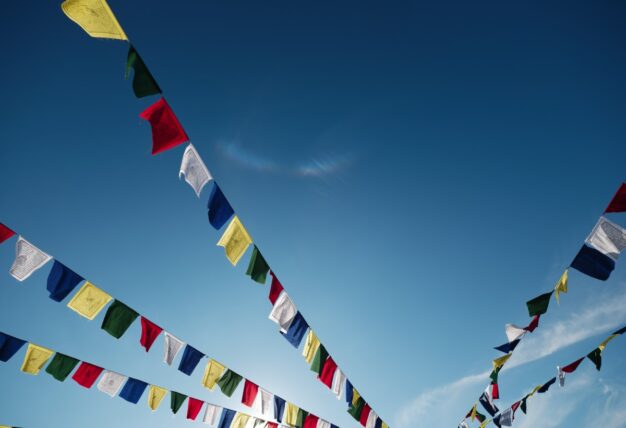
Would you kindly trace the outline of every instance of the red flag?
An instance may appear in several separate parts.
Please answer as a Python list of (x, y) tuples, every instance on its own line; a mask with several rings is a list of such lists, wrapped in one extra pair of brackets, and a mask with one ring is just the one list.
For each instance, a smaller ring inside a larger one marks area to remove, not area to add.
[(163, 97), (141, 113), (140, 117), (150, 122), (152, 129), (152, 137), (153, 141), (152, 154), (154, 155), (172, 148), (189, 140), (188, 136), (172, 110)]
[(521, 403), (521, 401), (516, 401), (511, 407), (513, 414), (513, 420), (515, 416), (515, 412), (520, 405)]
[(365, 427), (367, 422), (368, 417), (371, 410), (370, 406), (366, 403), (365, 403), (361, 414), (360, 417), (360, 421), (361, 425)]
[(270, 272), (272, 279), (271, 286), (269, 294), (269, 299), (272, 304), (276, 304), (275, 303), (280, 294), (283, 290), (283, 287), (273, 272)]
[(499, 388), (497, 383), (493, 383), (491, 384), (492, 388), (492, 394), (491, 394), (493, 399), (499, 399)]
[(8, 239), (15, 235), (15, 232), (6, 226), (2, 223), (0, 223), (0, 243), (2, 243)]
[(202, 400), (194, 399), (196, 398), (189, 397), (188, 401), (187, 418), (191, 420), (195, 420), (201, 410), (202, 407), (204, 403)]
[(266, 427), (267, 428), (278, 428), (278, 424), (273, 422), (267, 422)]
[(245, 382), (242, 399), (242, 404), (243, 404), (249, 407), (252, 407), (258, 393), (259, 386), (246, 379)]
[(86, 362), (82, 362), (72, 377), (72, 379), (82, 386), (86, 388), (91, 388), (103, 370), (103, 368), (96, 366)]
[(566, 366), (561, 368), (562, 371), (566, 373), (571, 373), (575, 371), (579, 365), (584, 359), (586, 357), (583, 357)]
[(141, 334), (140, 343), (146, 350), (147, 353), (152, 345), (163, 329), (142, 316), (141, 319), (141, 324), (142, 330)]
[(525, 330), (532, 333), (538, 326), (539, 324), (540, 315), (535, 315), (531, 322), (530, 323), (524, 330)]
[(626, 212), (626, 183), (622, 183), (622, 184), (605, 210), (605, 214), (606, 213)]
[(303, 428), (316, 428), (319, 419), (316, 415), (309, 414), (306, 418), (303, 425)]
[(321, 373), (319, 376), (320, 381), (325, 384), (329, 388), (333, 387), (332, 386), (333, 377), (337, 368), (337, 365), (330, 355), (326, 360)]

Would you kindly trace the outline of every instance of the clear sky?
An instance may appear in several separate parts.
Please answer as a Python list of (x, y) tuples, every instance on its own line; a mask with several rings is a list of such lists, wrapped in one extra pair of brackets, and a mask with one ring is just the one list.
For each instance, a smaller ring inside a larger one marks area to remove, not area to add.
[[(525, 301), (550, 289), (568, 265), (626, 173), (626, 26), (626, 5), (616, 1), (343, 1), (109, 1), (112, 9), (159, 83), (201, 155), (293, 299), (355, 386), (393, 428), (455, 426), (484, 389), (496, 346), (506, 342), (505, 323), (528, 324)], [(91, 38), (61, 13), (59, 1), (4, 4), (0, 26), (2, 115), (0, 170), (1, 220), (84, 276), (190, 343), (278, 394), (346, 428), (357, 425), (269, 321), (268, 290), (244, 276), (247, 257), (234, 269), (215, 244), (221, 235), (206, 222), (207, 189), (198, 200), (189, 186), (176, 178), (184, 146), (152, 157), (149, 126), (137, 115), (156, 98), (137, 100), (124, 76), (126, 43)], [(119, 342), (99, 329), (103, 314), (90, 323), (47, 297), (45, 286), (49, 265), (21, 284), (7, 274), (14, 256), (14, 239), (0, 247), (0, 330), (124, 373), (239, 410), (239, 392), (232, 399), (202, 389), (198, 372), (190, 378), (162, 363), (162, 337), (147, 355), (138, 343), (140, 329), (138, 321)], [(626, 267), (619, 265), (606, 284), (571, 272), (569, 293), (542, 318), (540, 328), (520, 346), (500, 382), (502, 408), (556, 374), (556, 367), (588, 353), (610, 332), (626, 323)], [(166, 403), (152, 415), (143, 399), (138, 406), (43, 374), (34, 377), (18, 372), (23, 352), (0, 368), (0, 423), (28, 427), (189, 426), (182, 413), (173, 418)], [(529, 417), (518, 413), (515, 427), (626, 427), (626, 337), (608, 346), (600, 373), (586, 361), (565, 385), (529, 401)], [(626, 226), (626, 214), (611, 217)]]

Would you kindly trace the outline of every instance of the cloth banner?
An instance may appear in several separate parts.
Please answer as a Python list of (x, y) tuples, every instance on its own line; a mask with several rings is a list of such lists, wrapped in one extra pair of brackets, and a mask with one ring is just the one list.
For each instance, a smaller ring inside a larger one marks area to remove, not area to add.
[(69, 356), (60, 353), (56, 353), (52, 360), (48, 365), (45, 370), (49, 374), (59, 381), (63, 382), (69, 375), (72, 371), (78, 364), (79, 360)]
[(229, 369), (227, 369), (223, 376), (219, 379), (217, 383), (220, 387), (221, 391), (228, 397), (231, 397), (234, 392), (238, 386), (242, 379), (242, 376), (235, 372)]
[(82, 362), (81, 364), (71, 378), (80, 385), (88, 389), (91, 388), (101, 373), (105, 369), (86, 362)]
[(180, 340), (170, 333), (165, 331), (164, 336), (164, 362), (171, 366), (175, 358), (179, 352), (181, 348), (186, 344)]
[(193, 347), (191, 345), (187, 344), (184, 350), (183, 355), (179, 364), (178, 370), (188, 375), (192, 374), (199, 362), (205, 355)]
[(148, 352), (156, 339), (160, 334), (163, 330), (163, 329), (146, 318), (141, 315), (141, 324), (142, 328), (140, 340), (140, 344), (145, 348), (146, 352)]
[(322, 371), (319, 376), (319, 380), (329, 388), (332, 388), (332, 382), (335, 372), (337, 369), (337, 365), (334, 361), (332, 357), (329, 356), (326, 360), (322, 369)]
[(244, 385), (244, 389), (242, 397), (242, 404), (243, 404), (249, 407), (252, 407), (255, 401), (258, 394), (259, 388), (256, 384), (246, 379)]
[(615, 266), (615, 261), (610, 257), (597, 250), (586, 245), (583, 245), (570, 266), (575, 269), (593, 278), (604, 281), (608, 279)]
[(0, 223), (0, 244), (7, 240), (16, 234), (15, 233), (15, 232), (2, 223)]
[(299, 311), (293, 319), (286, 333), (280, 332), (290, 344), (291, 343), (295, 348), (298, 348), (304, 336), (309, 328), (308, 324)]
[(626, 230), (614, 223), (601, 216), (597, 223), (585, 242), (589, 246), (594, 248), (616, 261), (624, 248), (626, 248)]
[(155, 411), (159, 406), (168, 391), (165, 389), (154, 385), (150, 385), (148, 397), (148, 405), (152, 411)]
[(215, 360), (210, 359), (206, 366), (202, 382), (203, 386), (210, 390), (213, 390), (218, 381), (223, 375), (227, 368)]
[(529, 316), (533, 316), (545, 314), (548, 308), (551, 296), (554, 291), (550, 291), (534, 298), (527, 302), (527, 305)]
[(187, 398), (187, 395), (175, 391), (171, 391), (170, 394), (171, 401), (170, 402), (170, 407), (173, 413), (176, 414), (182, 406), (184, 402)]
[(23, 340), (4, 333), (0, 333), (0, 361), (6, 362), (14, 356), (23, 346), (27, 342)]
[(200, 412), (204, 403), (203, 401), (195, 398), (189, 397), (188, 401), (187, 418), (187, 419), (191, 420), (195, 420)]
[(274, 273), (270, 271), (270, 275), (272, 276), (271, 285), (269, 295), (269, 299), (273, 306), (276, 302), (276, 301), (284, 289), (282, 285), (278, 279), (274, 274)]
[(286, 292), (283, 292), (276, 301), (268, 318), (278, 324), (281, 332), (286, 333), (298, 311), (292, 301)]
[(247, 267), (246, 275), (250, 276), (252, 280), (261, 284), (265, 284), (267, 274), (271, 268), (269, 266), (258, 249), (256, 245), (254, 245), (248, 268)]
[(568, 289), (568, 269), (566, 269), (560, 278), (555, 287), (555, 295), (557, 302), (558, 304), (559, 302), (559, 297), (560, 293), (567, 293)]
[(312, 329), (309, 329), (303, 350), (303, 355), (307, 363), (310, 365), (312, 361), (317, 350), (320, 345), (320, 341)]
[(204, 424), (214, 425), (217, 421), (218, 417), (222, 408), (219, 406), (207, 403), (207, 405), (203, 419)]
[(209, 223), (217, 230), (221, 229), (226, 222), (234, 215), (234, 211), (232, 207), (221, 190), (218, 184), (215, 181), (208, 201), (208, 215)]
[(49, 297), (56, 302), (60, 302), (71, 292), (72, 292), (77, 285), (85, 279), (71, 270), (57, 260), (54, 260), (53, 266), (49, 274), (47, 282), (47, 289), (49, 292)]
[(286, 402), (285, 400), (280, 397), (276, 395), (274, 397), (274, 417), (278, 422), (282, 422), (282, 418), (285, 410)]

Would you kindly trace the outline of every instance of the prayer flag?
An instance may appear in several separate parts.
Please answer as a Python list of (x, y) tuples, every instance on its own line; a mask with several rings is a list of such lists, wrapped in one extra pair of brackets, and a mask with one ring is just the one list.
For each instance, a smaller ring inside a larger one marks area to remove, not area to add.
[(82, 386), (88, 389), (91, 388), (103, 370), (103, 368), (94, 365), (83, 361), (74, 374), (73, 373), (72, 379)]
[(250, 416), (239, 412), (237, 412), (232, 422), (230, 427), (233, 428), (245, 428), (247, 423), (250, 418)]
[(203, 401), (195, 398), (189, 397), (188, 404), (187, 415), (187, 419), (191, 420), (195, 420), (200, 412), (204, 403)]
[(560, 278), (555, 287), (555, 295), (557, 302), (558, 304), (559, 302), (559, 294), (562, 293), (567, 293), (568, 289), (568, 269), (566, 269)]
[(346, 377), (344, 373), (338, 368), (337, 368), (334, 375), (332, 385), (332, 390), (333, 392), (339, 400), (341, 399), (343, 386), (344, 385), (346, 381)]
[(333, 387), (332, 386), (332, 382), (337, 366), (333, 359), (329, 356), (326, 360), (321, 373), (318, 378), (324, 384), (329, 388)]
[(329, 355), (324, 346), (325, 345), (320, 345), (317, 350), (313, 359), (310, 369), (314, 372), (319, 376), (321, 375), (324, 364)]
[(354, 394), (354, 390), (353, 386), (350, 381), (346, 378), (346, 383), (345, 388), (346, 392), (345, 395), (345, 399), (348, 404), (354, 403), (353, 398)]
[(304, 410), (301, 408), (299, 408), (297, 417), (296, 424), (295, 423), (296, 428), (302, 428), (303, 426), (307, 416), (308, 416), (308, 412)]
[(526, 329), (517, 326), (513, 324), (506, 324), (505, 327), (505, 332), (507, 336), (507, 338), (509, 342), (513, 342), (514, 340), (519, 339), (526, 333)]
[(104, 317), (101, 327), (104, 330), (114, 337), (118, 339), (125, 333), (128, 328), (134, 321), (138, 317), (138, 313), (120, 301), (115, 300), (109, 307)]
[(258, 249), (256, 245), (254, 245), (248, 268), (247, 267), (246, 275), (250, 276), (253, 280), (261, 284), (265, 284), (267, 274), (270, 270), (269, 266)]
[(190, 141), (188, 137), (173, 111), (164, 98), (161, 98), (150, 106), (140, 114), (140, 118), (149, 121), (152, 129), (152, 138), (153, 142), (152, 153), (154, 155), (165, 151), (185, 142)]
[(536, 315), (525, 329), (527, 331), (532, 333), (538, 326), (539, 325), (540, 315)]
[(499, 417), (500, 418), (500, 422), (502, 426), (512, 426), (513, 417), (513, 413), (511, 408), (508, 408), (502, 412)]
[(589, 246), (594, 248), (616, 261), (624, 248), (626, 248), (626, 230), (614, 223), (601, 216), (597, 223), (585, 242)]
[(280, 331), (286, 333), (297, 313), (297, 309), (286, 292), (282, 292), (276, 301), (269, 315), (269, 319), (277, 323), (280, 327)]
[(274, 305), (279, 296), (284, 289), (282, 285), (278, 279), (272, 271), (270, 271), (270, 274), (272, 278), (271, 283), (271, 284), (269, 295), (269, 299), (273, 306)]
[(180, 350), (185, 344), (169, 332), (164, 332), (164, 362), (171, 366), (173, 361)]
[(134, 71), (132, 85), (134, 93), (137, 98), (158, 94), (162, 92), (156, 81), (140, 56), (134, 47), (135, 46), (130, 45), (127, 57), (125, 76), (127, 80), (130, 73), (131, 67)]
[(349, 407), (348, 412), (355, 420), (359, 421), (364, 408), (365, 402), (363, 398), (359, 396), (355, 403), (350, 403)]
[(528, 396), (527, 396), (522, 399), (520, 407), (523, 413), (526, 414), (527, 414), (527, 400)]
[(508, 360), (511, 357), (512, 353), (508, 353), (510, 354), (505, 355), (494, 360), (493, 361), (493, 369), (495, 370), (503, 366)]
[(264, 418), (272, 418), (272, 405), (274, 401), (274, 395), (270, 392), (260, 388), (261, 398), (261, 413)]
[(584, 359), (584, 357), (581, 357), (581, 358), (573, 362), (568, 365), (561, 368), (562, 371), (566, 373), (571, 373), (575, 371), (580, 364)]
[(491, 386), (491, 395), (493, 399), (499, 399), (499, 390), (498, 383), (492, 382), (490, 386)]
[(245, 406), (251, 407), (254, 403), (256, 399), (259, 389), (258, 385), (246, 379), (244, 384), (244, 388), (242, 398), (242, 404), (247, 405)]
[(193, 347), (187, 343), (183, 355), (179, 364), (178, 370), (188, 375), (191, 375), (201, 359), (206, 355), (204, 354)]
[(147, 353), (156, 339), (163, 330), (163, 329), (150, 321), (146, 318), (142, 316), (141, 321), (142, 330), (140, 339), (140, 343), (145, 349)]
[(67, 0), (62, 3), (61, 7), (66, 16), (77, 24), (90, 36), (96, 38), (104, 38), (122, 40), (128, 40), (122, 28), (105, 0)]
[(97, 388), (102, 392), (112, 397), (113, 397), (117, 394), (124, 383), (128, 378), (127, 376), (111, 371), (105, 370), (103, 375), (97, 385)]
[(0, 361), (6, 362), (16, 354), (21, 348), (21, 347), (27, 342), (23, 340), (4, 333), (0, 333)]
[(16, 254), (15, 259), (10, 269), (10, 274), (19, 281), (23, 281), (33, 274), (37, 270), (53, 258), (52, 257), (40, 250), (20, 236), (19, 235), (16, 245)]
[(301, 342), (309, 327), (308, 324), (300, 312), (297, 312), (288, 329), (286, 333), (280, 332), (290, 344), (291, 343), (295, 348), (298, 348)]
[(230, 204), (221, 190), (218, 184), (215, 181), (208, 202), (208, 215), (209, 223), (217, 230), (221, 229), (226, 222), (234, 215), (234, 211)]
[(513, 341), (499, 346), (494, 348), (495, 349), (507, 354), (513, 351), (520, 341), (520, 339), (517, 339)]
[(238, 262), (246, 251), (248, 247), (252, 242), (252, 239), (236, 215), (235, 215), (226, 229), (224, 233), (218, 242), (217, 245), (224, 248), (226, 256), (234, 267)]
[(242, 379), (242, 376), (231, 370), (227, 368), (227, 370), (217, 383), (220, 387), (221, 390), (226, 396), (231, 397), (234, 392), (238, 386)]
[(67, 307), (84, 317), (92, 321), (106, 305), (112, 300), (111, 296), (88, 281), (86, 281), (79, 291), (71, 298), (67, 305)]
[(217, 416), (219, 413), (222, 407), (207, 403), (207, 405), (203, 419), (203, 423), (211, 425), (215, 425), (215, 424), (217, 420)]
[(497, 369), (492, 370), (492, 372), (490, 374), (490, 378), (492, 381), (492, 383), (497, 383), (498, 381), (498, 375), (502, 367), (498, 367)]
[(133, 404), (137, 404), (147, 386), (147, 383), (137, 379), (132, 378), (128, 378), (128, 379), (124, 386), (120, 392), (119, 397)]
[(317, 428), (331, 428), (331, 424), (327, 421), (320, 419), (319, 419), (317, 424)]
[(493, 401), (488, 393), (488, 391), (484, 391), (479, 398), (479, 402), (488, 413), (493, 417), (499, 410)]
[(598, 350), (599, 348), (602, 353), (606, 347), (607, 344), (616, 337), (619, 335), (615, 333), (614, 333), (602, 342), (598, 347)]
[(0, 244), (15, 235), (15, 232), (2, 223), (0, 223)]
[(622, 328), (613, 333), (613, 335), (620, 335), (626, 332), (626, 326)]
[(316, 416), (311, 414), (308, 414), (306, 418), (303, 425), (303, 428), (317, 428), (317, 424), (319, 420), (320, 419)]
[(51, 350), (31, 343), (29, 343), (20, 371), (34, 375), (38, 374), (40, 370), (48, 360), (55, 352)]
[(210, 359), (206, 366), (202, 382), (204, 387), (208, 388), (209, 390), (213, 390), (217, 382), (222, 376), (226, 370), (225, 366), (224, 366), (215, 360)]
[(552, 379), (547, 382), (538, 389), (537, 390), (538, 393), (544, 393), (548, 391), (551, 385), (555, 383), (556, 381), (556, 377), (553, 377)]
[(179, 179), (184, 175), (186, 181), (194, 190), (198, 198), (203, 188), (212, 178), (210, 173), (194, 146), (190, 143), (185, 150), (182, 159), (179, 174)]
[(167, 390), (163, 388), (154, 385), (150, 385), (148, 397), (148, 405), (153, 412), (158, 408), (160, 404), (167, 392)]
[(220, 421), (217, 428), (230, 428), (232, 423), (235, 416), (235, 411), (230, 409), (223, 408), (221, 415)]
[(63, 382), (69, 375), (79, 362), (79, 360), (69, 356), (60, 353), (56, 353), (49, 365), (46, 367), (45, 371), (52, 376), (57, 380)]
[(49, 297), (56, 302), (62, 301), (84, 278), (71, 270), (57, 260), (54, 260), (53, 266), (49, 274), (47, 282), (47, 290), (50, 292)]
[(486, 427), (492, 420), (493, 419), (489, 419), (481, 423), (479, 428), (486, 428)]
[(615, 266), (615, 261), (610, 257), (597, 250), (586, 245), (583, 245), (570, 266), (575, 269), (593, 278), (604, 281), (608, 279)]
[(372, 410), (370, 410), (368, 417), (366, 421), (365, 428), (375, 428), (378, 417), (376, 413)]
[(565, 373), (561, 370), (559, 366), (557, 366), (557, 379), (558, 377), (560, 387), (564, 387), (565, 381)]
[(174, 391), (170, 392), (171, 399), (170, 406), (173, 413), (176, 414), (182, 406), (184, 402), (187, 398), (187, 395)]
[(361, 413), (359, 423), (360, 421), (361, 425), (365, 427), (367, 422), (367, 420), (371, 411), (371, 406), (370, 408), (369, 404), (365, 403), (363, 409)]
[(282, 422), (282, 418), (285, 408), (286, 401), (280, 397), (276, 395), (274, 395), (274, 417), (278, 422)]
[(554, 291), (550, 291), (534, 298), (527, 302), (527, 306), (530, 317), (531, 316), (541, 315), (547, 312), (551, 296)]
[(287, 402), (284, 417), (284, 423), (288, 425), (295, 426), (296, 426), (298, 417), (298, 414), (299, 408), (293, 404), (289, 402)]
[(303, 355), (307, 363), (311, 364), (316, 351), (320, 344), (320, 342), (318, 338), (311, 328), (309, 329), (305, 343), (303, 351)]
[(610, 202), (605, 211), (605, 213), (613, 213), (622, 212), (626, 211), (626, 183), (622, 183), (620, 187)]

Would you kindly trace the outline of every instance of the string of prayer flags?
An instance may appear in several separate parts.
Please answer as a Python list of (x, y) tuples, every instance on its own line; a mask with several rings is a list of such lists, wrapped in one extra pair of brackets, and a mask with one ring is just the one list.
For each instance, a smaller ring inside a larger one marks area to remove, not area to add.
[(284, 289), (282, 285), (278, 279), (273, 272), (269, 271), (272, 278), (271, 283), (269, 295), (269, 299), (273, 306), (275, 304), (278, 298)]
[(88, 281), (86, 281), (79, 291), (71, 298), (67, 305), (67, 307), (84, 317), (92, 321), (106, 305), (112, 300), (111, 296)]
[(128, 40), (128, 39), (122, 28), (105, 0), (66, 0), (62, 3), (61, 7), (66, 16), (77, 24), (90, 36), (96, 38), (104, 38), (122, 40)]
[(76, 371), (73, 375), (72, 378), (75, 382), (84, 387), (88, 389), (91, 388), (101, 373), (104, 369), (100, 367), (83, 361)]
[(242, 376), (235, 372), (229, 369), (227, 369), (223, 376), (218, 380), (217, 384), (219, 385), (223, 394), (230, 398), (238, 386), (242, 379)]
[(217, 230), (221, 229), (226, 222), (234, 215), (234, 211), (232, 207), (221, 190), (216, 181), (214, 183), (208, 202), (208, 215), (209, 223)]
[(541, 315), (546, 313), (549, 305), (550, 299), (554, 290), (547, 293), (542, 294), (532, 299), (526, 303), (527, 305), (529, 316)]
[(508, 408), (499, 415), (493, 419), (494, 424), (500, 428), (502, 426), (512, 426), (513, 417), (511, 408)]
[(348, 412), (355, 420), (360, 421), (360, 419), (365, 403), (364, 399), (360, 396), (356, 399), (356, 403), (350, 403), (349, 407)]
[(253, 406), (259, 391), (259, 386), (254, 383), (246, 379), (244, 384), (244, 388), (242, 398), (242, 404), (243, 404), (249, 407)]
[(148, 405), (152, 411), (156, 411), (168, 391), (165, 389), (154, 385), (150, 385), (148, 396)]
[(56, 302), (61, 302), (71, 292), (72, 292), (77, 285), (85, 279), (57, 260), (55, 260), (49, 274), (47, 281), (47, 290), (50, 292), (49, 297)]
[(164, 98), (161, 98), (150, 106), (140, 114), (140, 118), (146, 120), (150, 123), (152, 130), (152, 138), (153, 142), (152, 153), (154, 155), (170, 149), (185, 142), (190, 141), (182, 126), (175, 115), (173, 111)]
[(494, 348), (495, 349), (507, 354), (513, 351), (519, 343), (520, 339), (518, 338), (511, 342), (508, 342), (504, 344)]
[(132, 85), (134, 93), (137, 98), (158, 94), (162, 92), (156, 81), (140, 56), (134, 47), (130, 44), (127, 58), (125, 74), (125, 78), (128, 79), (131, 67), (134, 71)]
[(254, 245), (248, 268), (247, 267), (246, 275), (250, 276), (252, 280), (253, 280), (261, 284), (265, 284), (267, 274), (271, 268), (269, 266), (258, 249), (256, 245)]
[(269, 319), (278, 324), (281, 332), (286, 333), (298, 311), (290, 298), (286, 292), (280, 294), (269, 315)]
[(128, 378), (126, 383), (120, 392), (119, 396), (125, 400), (133, 404), (137, 404), (143, 393), (147, 387), (147, 383), (137, 379), (133, 378)]
[(329, 388), (331, 388), (335, 372), (337, 369), (337, 365), (330, 355), (326, 360), (322, 369), (322, 373), (319, 376), (319, 380)]
[(209, 361), (206, 366), (202, 382), (203, 386), (210, 390), (213, 390), (218, 381), (223, 375), (226, 370), (225, 366), (213, 359), (209, 359)]
[(286, 333), (281, 332), (285, 339), (290, 343), (296, 348), (298, 348), (304, 336), (309, 328), (309, 326), (307, 322), (299, 311), (293, 319)]
[(24, 345), (27, 342), (23, 340), (4, 333), (0, 332), (0, 361), (5, 362), (9, 361)]
[(284, 413), (286, 404), (286, 400), (276, 395), (274, 395), (274, 417), (278, 422), (282, 422), (282, 416)]
[(60, 353), (56, 353), (49, 365), (44, 370), (54, 378), (59, 381), (63, 382), (69, 375), (78, 364), (79, 360), (69, 356)]
[(145, 349), (147, 353), (156, 339), (160, 334), (163, 330), (163, 329), (146, 318), (141, 315), (141, 328), (142, 326), (140, 341), (140, 343)]
[(525, 327), (525, 330), (532, 333), (538, 326), (539, 325), (540, 315), (535, 315), (527, 327)]
[(298, 409), (298, 414), (296, 422), (296, 427), (298, 428), (302, 428), (304, 424), (304, 422), (308, 416), (309, 413), (303, 409), (301, 408)]
[(166, 332), (164, 334), (164, 362), (171, 366), (174, 359), (180, 350), (184, 346), (184, 342), (183, 342), (170, 333)]
[(560, 293), (567, 293), (568, 289), (568, 269), (566, 269), (560, 278), (556, 285), (554, 290), (555, 292), (555, 297), (557, 301), (558, 304), (559, 302), (559, 297)]
[(7, 240), (16, 234), (15, 232), (2, 223), (0, 223), (0, 244)]
[(176, 414), (182, 406), (184, 402), (187, 398), (187, 395), (174, 391), (170, 391), (171, 400), (170, 403), (170, 407), (173, 413)]
[(41, 369), (52, 355), (54, 354), (54, 351), (34, 344), (33, 343), (29, 343), (20, 371), (34, 375), (37, 375)]
[(575, 269), (593, 278), (604, 281), (608, 279), (615, 266), (615, 261), (601, 252), (584, 244), (572, 262), (570, 266)]
[(103, 375), (97, 385), (97, 388), (102, 392), (110, 396), (110, 397), (114, 397), (119, 391), (124, 383), (128, 378), (125, 376), (115, 372), (111, 371), (105, 370)]
[(252, 244), (252, 239), (237, 216), (235, 215), (226, 229), (224, 233), (218, 242), (217, 245), (224, 248), (226, 256), (233, 266), (236, 266), (238, 262), (246, 251), (249, 245)]
[(306, 418), (303, 425), (303, 428), (317, 428), (317, 426), (319, 419), (317, 416), (309, 414)]
[(183, 355), (179, 364), (178, 370), (188, 375), (192, 374), (199, 362), (205, 355), (193, 347), (191, 345), (187, 344), (184, 350)]
[(224, 408), (222, 411), (220, 421), (217, 428), (230, 428), (236, 413), (234, 410)]
[(561, 368), (561, 370), (565, 373), (572, 373), (577, 369), (580, 364), (584, 359), (584, 357), (581, 358), (573, 362), (568, 365)]
[(203, 188), (212, 178), (211, 174), (193, 145), (190, 143), (186, 148), (183, 154), (179, 174), (179, 179), (184, 175), (185, 180), (194, 190), (198, 198)]
[(607, 207), (604, 212), (607, 213), (613, 213), (626, 212), (626, 183), (622, 183), (614, 196)]
[(19, 235), (16, 245), (16, 257), (10, 269), (10, 273), (16, 280), (23, 281), (32, 275), (36, 271), (52, 259), (52, 257), (40, 250), (22, 237)]
[(126, 332), (128, 328), (135, 320), (139, 314), (135, 311), (120, 301), (116, 300), (109, 306), (102, 323), (101, 328), (117, 339), (119, 339)]
[(188, 406), (186, 418), (190, 420), (195, 420), (200, 412), (204, 403), (203, 401), (192, 397), (189, 397), (188, 402)]

